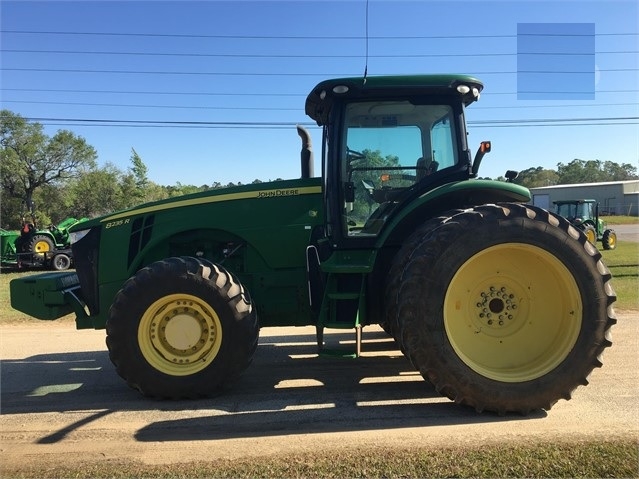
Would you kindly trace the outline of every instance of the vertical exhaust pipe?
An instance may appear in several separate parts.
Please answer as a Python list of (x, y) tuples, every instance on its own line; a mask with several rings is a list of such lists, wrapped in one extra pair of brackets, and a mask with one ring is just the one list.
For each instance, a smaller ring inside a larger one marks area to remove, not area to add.
[(309, 132), (304, 127), (297, 125), (297, 132), (300, 137), (302, 142), (301, 157), (301, 178), (309, 178), (313, 177), (314, 171), (314, 162), (311, 138)]

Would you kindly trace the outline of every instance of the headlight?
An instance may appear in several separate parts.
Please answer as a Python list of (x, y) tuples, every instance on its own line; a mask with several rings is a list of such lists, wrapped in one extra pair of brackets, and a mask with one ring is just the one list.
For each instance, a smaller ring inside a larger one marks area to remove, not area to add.
[(77, 243), (79, 241), (83, 238), (89, 233), (90, 229), (86, 229), (82, 230), (69, 233), (69, 239), (71, 244)]

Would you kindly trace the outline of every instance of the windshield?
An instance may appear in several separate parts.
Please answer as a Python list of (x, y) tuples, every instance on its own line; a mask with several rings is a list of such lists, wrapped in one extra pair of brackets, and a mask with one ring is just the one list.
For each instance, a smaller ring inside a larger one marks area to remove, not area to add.
[(437, 172), (455, 165), (458, 157), (452, 107), (448, 105), (416, 105), (407, 101), (379, 102), (354, 102), (347, 106), (345, 116), (346, 131), (344, 137), (342, 164), (343, 191), (346, 227), (349, 236), (376, 235), (406, 190), (425, 178)]
[(571, 221), (577, 220), (578, 219), (583, 221), (594, 217), (593, 208), (593, 203), (558, 203), (556, 212), (560, 215), (566, 218)]

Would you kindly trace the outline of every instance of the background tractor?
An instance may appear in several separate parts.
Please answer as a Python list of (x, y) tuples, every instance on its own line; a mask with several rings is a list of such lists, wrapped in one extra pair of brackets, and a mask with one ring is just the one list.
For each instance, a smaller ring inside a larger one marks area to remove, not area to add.
[(2, 265), (21, 268), (30, 267), (45, 267), (58, 271), (62, 271), (72, 267), (72, 253), (69, 238), (69, 229), (73, 226), (86, 219), (78, 220), (74, 218), (67, 218), (57, 225), (53, 225), (44, 230), (39, 230), (31, 223), (24, 221), (22, 229), (18, 232), (12, 232), (3, 230), (0, 237), (2, 241), (1, 256)]
[(610, 250), (615, 249), (617, 243), (617, 239), (615, 231), (607, 227), (606, 222), (599, 217), (599, 206), (595, 199), (582, 199), (578, 200), (565, 200), (553, 202), (556, 208), (556, 213), (566, 218), (573, 225), (583, 231), (590, 242), (594, 244), (601, 240), (604, 250)]
[[(501, 413), (549, 409), (559, 398), (567, 399), (600, 363), (614, 319), (611, 276), (596, 248), (564, 218), (530, 205), (530, 191), (513, 183), (476, 179), (481, 161), (492, 145), (483, 141), (473, 159), (467, 140), (465, 109), (478, 100), (483, 83), (466, 75), (420, 75), (333, 79), (320, 82), (307, 97), (305, 111), (322, 129), (321, 178), (315, 178), (310, 135), (300, 126), (302, 178), (211, 190), (149, 203), (80, 223), (70, 230), (77, 272), (51, 273), (11, 281), (11, 306), (46, 321), (75, 312), (77, 328), (105, 328), (110, 358), (123, 380), (146, 396), (178, 399), (217, 395), (234, 382), (254, 358), (260, 327), (314, 325), (319, 355), (360, 356), (363, 327), (380, 324), (395, 340), (398, 347), (437, 391), (460, 404)], [(354, 348), (329, 343), (326, 329), (353, 330)]]
[(26, 223), (21, 231), (20, 252), (27, 252), (39, 254), (47, 253), (56, 249), (62, 249), (70, 247), (69, 234), (70, 228), (80, 222), (86, 220), (86, 218), (80, 219), (68, 218), (56, 225), (52, 225), (48, 228), (43, 230), (36, 229), (32, 224)]

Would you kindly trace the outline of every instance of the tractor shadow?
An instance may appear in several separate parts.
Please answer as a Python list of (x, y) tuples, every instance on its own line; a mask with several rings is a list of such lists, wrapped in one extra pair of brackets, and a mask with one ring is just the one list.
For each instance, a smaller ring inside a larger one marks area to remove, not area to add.
[[(496, 422), (546, 417), (545, 411), (537, 411), (526, 417), (516, 414), (501, 417), (490, 413), (478, 414), (470, 408), (458, 406), (438, 394), (430, 384), (423, 380), (383, 331), (364, 332), (362, 354), (358, 360), (318, 356), (314, 334), (307, 333), (310, 329), (298, 328), (302, 331), (294, 336), (267, 335), (261, 338), (253, 363), (230, 390), (218, 397), (198, 400), (164, 401), (145, 398), (127, 386), (116, 373), (105, 351), (40, 355), (18, 360), (2, 360), (1, 395), (3, 415), (46, 412), (100, 411), (42, 439), (45, 444), (60, 441), (75, 429), (111, 413), (125, 411), (157, 411), (158, 420), (138, 429), (134, 438), (140, 442), (209, 440), (332, 432), (356, 431)], [(342, 347), (353, 348), (354, 334), (334, 333), (327, 339)], [(174, 419), (178, 412), (190, 417)]]
[[(396, 347), (394, 341), (383, 331), (369, 333), (365, 330), (361, 357), (355, 360), (339, 358), (319, 357), (315, 353), (315, 336), (311, 334), (296, 337), (292, 342), (290, 337), (262, 337), (254, 362), (229, 394), (218, 398), (208, 414), (193, 418), (159, 421), (141, 428), (135, 436), (138, 441), (150, 442), (158, 441), (222, 440), (226, 439), (338, 432), (353, 432), (373, 430), (498, 422), (546, 417), (546, 412), (538, 411), (526, 417), (516, 414), (501, 417), (494, 414), (479, 414), (467, 407), (461, 407), (439, 395), (431, 385), (425, 381)], [(354, 348), (353, 334), (332, 333), (329, 340), (344, 348)]]

